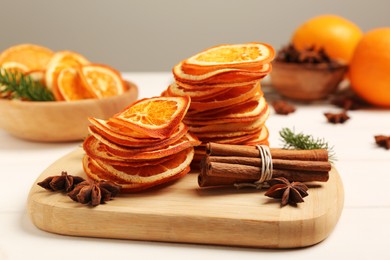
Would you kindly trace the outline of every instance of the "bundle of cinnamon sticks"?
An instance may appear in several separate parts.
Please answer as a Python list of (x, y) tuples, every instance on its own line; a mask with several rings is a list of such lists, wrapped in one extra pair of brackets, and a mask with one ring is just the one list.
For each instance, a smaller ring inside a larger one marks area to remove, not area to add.
[[(206, 154), (201, 162), (201, 170), (198, 179), (199, 187), (220, 186), (225, 186), (243, 183), (253, 183), (260, 179), (262, 172), (262, 162), (258, 147), (253, 146), (210, 143), (206, 144)], [(331, 169), (331, 165), (328, 159), (328, 152), (326, 149), (304, 150), (294, 150), (275, 148), (270, 148), (273, 167), (272, 178), (283, 177), (291, 181), (307, 182), (314, 181), (326, 182), (329, 178), (329, 172)]]

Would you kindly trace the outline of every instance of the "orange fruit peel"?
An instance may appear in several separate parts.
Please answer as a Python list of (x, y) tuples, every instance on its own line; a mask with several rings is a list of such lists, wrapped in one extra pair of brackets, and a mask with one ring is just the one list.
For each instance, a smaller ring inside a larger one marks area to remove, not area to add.
[(300, 51), (305, 49), (314, 47), (317, 50), (323, 48), (330, 57), (341, 61), (345, 63), (349, 63), (352, 57), (355, 48), (362, 36), (362, 32), (360, 28), (350, 21), (340, 16), (334, 15), (318, 15), (306, 21), (297, 28), (293, 33), (291, 41), (296, 49)]

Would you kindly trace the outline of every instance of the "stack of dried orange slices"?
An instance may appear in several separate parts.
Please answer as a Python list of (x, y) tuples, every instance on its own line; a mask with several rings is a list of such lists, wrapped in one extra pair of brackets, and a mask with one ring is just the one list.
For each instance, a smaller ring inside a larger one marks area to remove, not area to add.
[[(173, 73), (175, 80), (161, 95), (166, 96), (182, 96), (187, 95), (191, 97), (191, 104), (184, 121), (189, 127), (189, 131), (195, 134), (203, 144), (210, 142), (251, 145), (262, 144), (268, 144), (268, 131), (265, 122), (269, 114), (268, 106), (261, 90), (260, 82), (271, 70), (271, 63), (275, 54), (274, 49), (268, 44), (254, 42), (254, 43), (227, 45), (219, 45), (205, 50), (177, 64), (173, 69)], [(194, 161), (199, 161), (205, 150), (200, 146), (196, 150)]]
[(190, 105), (190, 99), (187, 95), (183, 97), (156, 97), (138, 100), (121, 112), (115, 115), (107, 121), (94, 118), (88, 118), (92, 124), (89, 128), (91, 135), (84, 141), (83, 145), (86, 155), (83, 160), (84, 171), (92, 180), (109, 180), (114, 181), (121, 185), (124, 192), (135, 192), (177, 179), (189, 172), (194, 153), (193, 147), (200, 144), (199, 140), (188, 132), (188, 128), (182, 121)]

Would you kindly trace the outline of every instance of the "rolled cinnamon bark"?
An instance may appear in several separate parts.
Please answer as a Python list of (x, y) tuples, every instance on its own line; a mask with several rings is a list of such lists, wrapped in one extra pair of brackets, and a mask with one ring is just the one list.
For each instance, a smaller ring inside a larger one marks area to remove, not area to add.
[[(325, 149), (301, 150), (294, 150), (275, 148), (269, 148), (273, 159), (295, 160), (314, 161), (328, 161), (328, 151)], [(255, 146), (223, 144), (213, 143), (208, 143), (206, 146), (206, 154), (214, 156), (229, 156), (246, 157), (250, 157), (259, 158), (259, 150)]]
[[(201, 170), (198, 179), (199, 187), (218, 186), (223, 186), (244, 183), (253, 183), (260, 179), (262, 172), (262, 162), (257, 147), (240, 145), (232, 145), (209, 143), (206, 147), (206, 154), (203, 158), (200, 165)], [(308, 150), (297, 150), (275, 149), (270, 148), (273, 167), (272, 178), (283, 177), (291, 181), (298, 181), (302, 182), (317, 181), (324, 182), (329, 179), (329, 172), (331, 169), (331, 165), (328, 160), (328, 153), (326, 149)]]

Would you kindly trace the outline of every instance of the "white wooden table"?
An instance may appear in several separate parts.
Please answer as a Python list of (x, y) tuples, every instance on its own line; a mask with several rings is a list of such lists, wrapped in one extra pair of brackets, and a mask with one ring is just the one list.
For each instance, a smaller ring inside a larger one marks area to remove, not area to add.
[[(30, 188), (43, 170), (57, 159), (74, 150), (80, 143), (36, 143), (17, 139), (0, 129), (0, 259), (112, 259), (116, 257), (136, 259), (283, 259), (290, 257), (294, 259), (390, 259), (390, 151), (376, 146), (373, 136), (379, 134), (390, 135), (390, 110), (361, 110), (349, 112), (351, 119), (344, 124), (335, 125), (326, 123), (326, 119), (322, 114), (329, 111), (338, 111), (338, 108), (324, 104), (314, 104), (310, 105), (299, 105), (296, 112), (287, 116), (277, 115), (272, 111), (267, 123), (270, 133), (270, 142), (272, 147), (281, 146), (278, 131), (284, 127), (292, 127), (297, 131), (323, 138), (333, 145), (337, 156), (336, 166), (343, 181), (345, 192), (345, 201), (343, 213), (335, 229), (327, 239), (317, 245), (302, 249), (288, 250), (272, 250), (200, 245), (103, 239), (62, 236), (41, 231), (32, 224), (26, 212), (26, 201)], [(126, 73), (124, 77), (138, 85), (140, 98), (158, 96), (172, 80), (171, 72), (166, 73)]]

